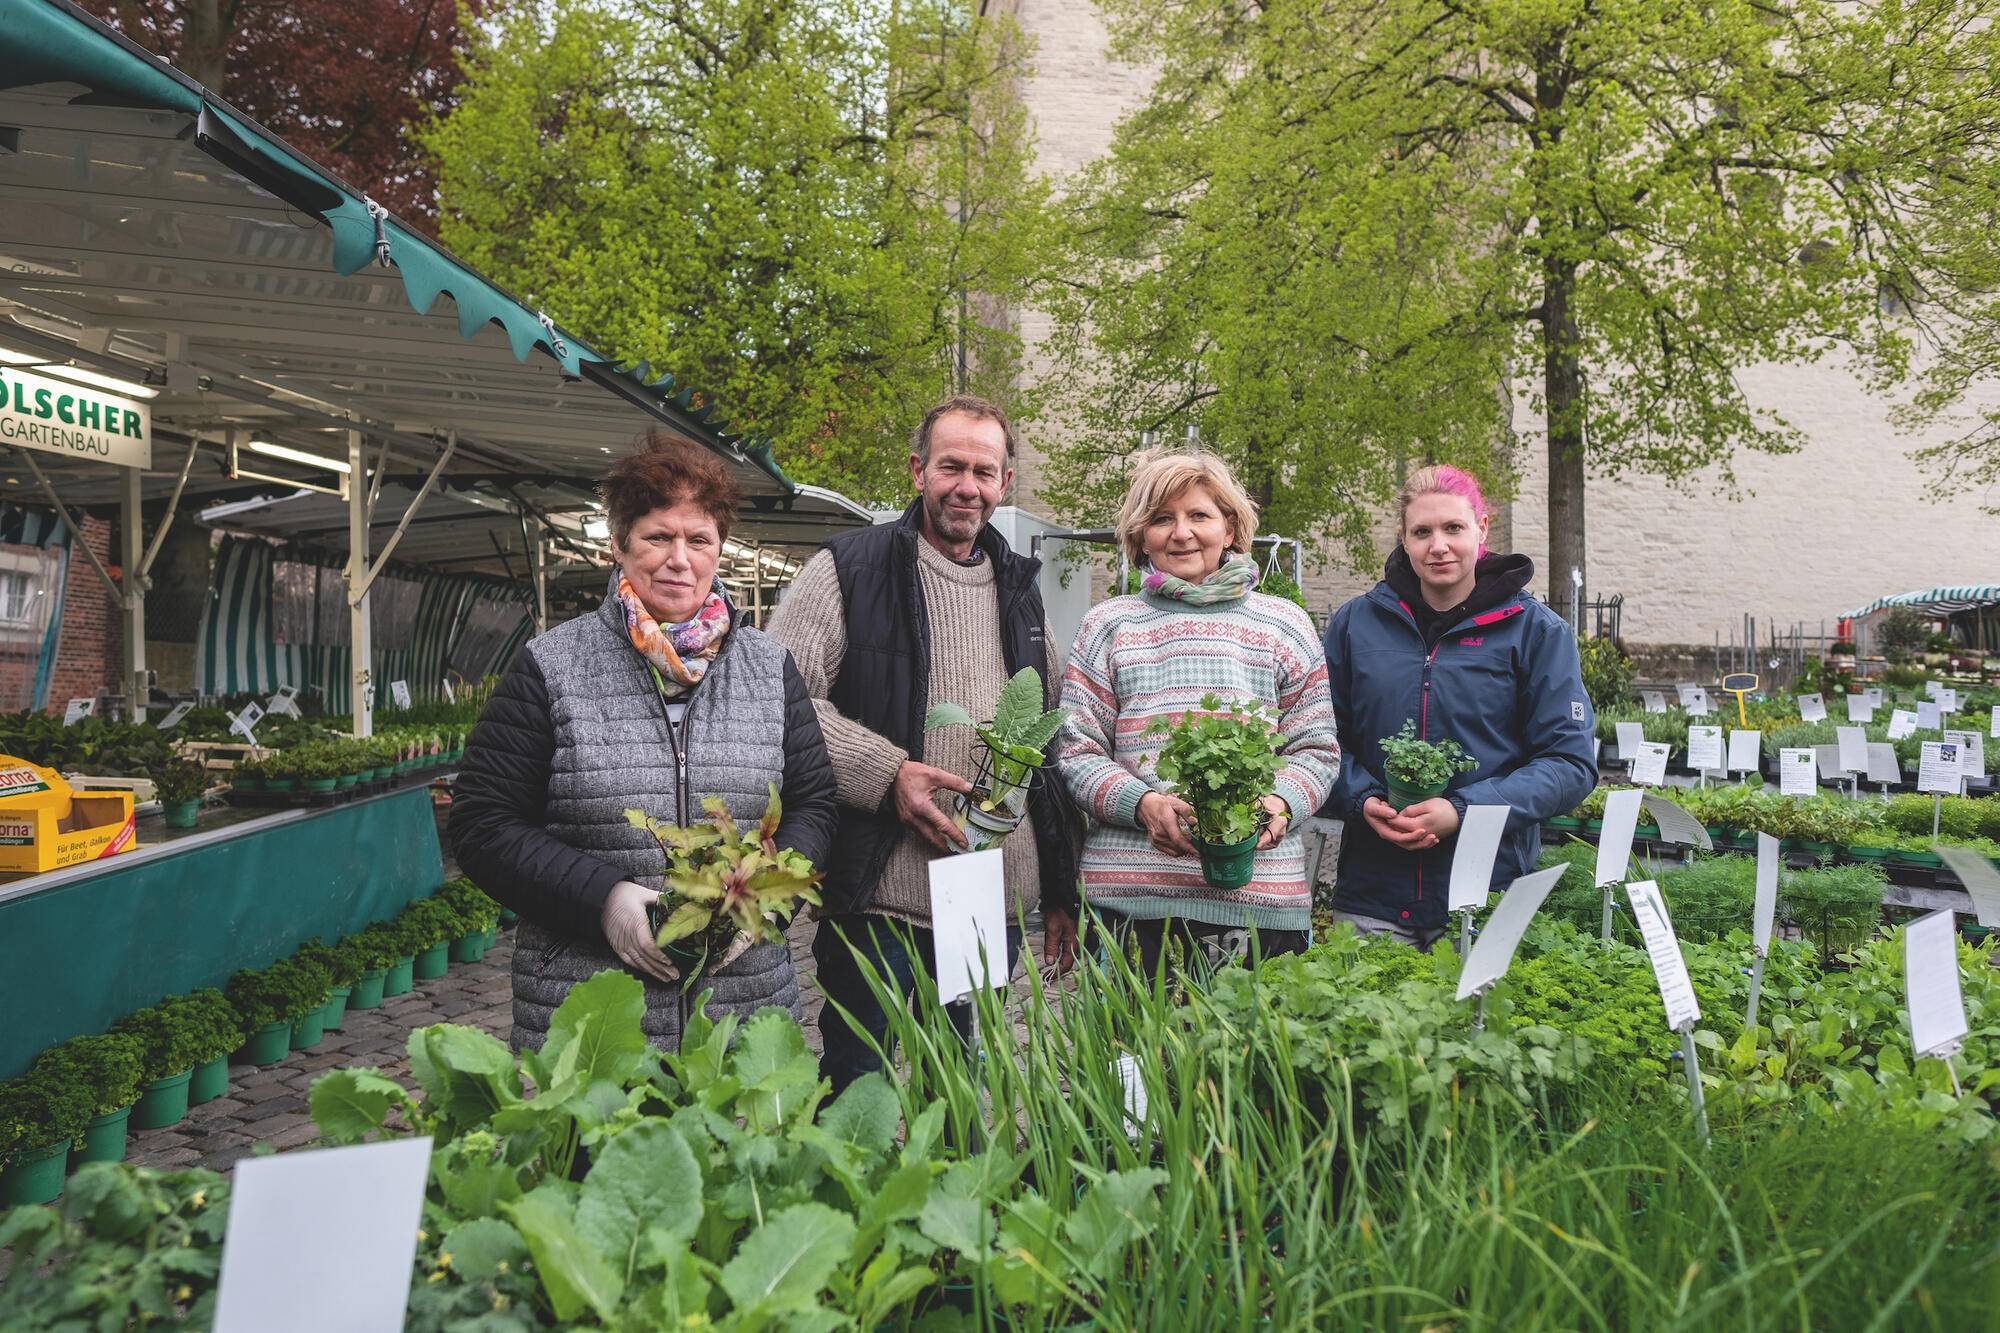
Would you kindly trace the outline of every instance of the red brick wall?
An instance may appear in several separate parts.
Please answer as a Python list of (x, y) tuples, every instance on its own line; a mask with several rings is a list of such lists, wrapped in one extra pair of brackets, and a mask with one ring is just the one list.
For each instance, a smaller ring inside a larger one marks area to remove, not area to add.
[[(67, 569), (63, 621), (51, 681), (48, 711), (59, 716), (71, 698), (95, 698), (102, 687), (118, 688), (123, 674), (122, 619), (120, 609), (81, 550), (72, 550)], [(101, 518), (83, 518), (84, 538), (108, 568), (112, 568), (110, 524)]]

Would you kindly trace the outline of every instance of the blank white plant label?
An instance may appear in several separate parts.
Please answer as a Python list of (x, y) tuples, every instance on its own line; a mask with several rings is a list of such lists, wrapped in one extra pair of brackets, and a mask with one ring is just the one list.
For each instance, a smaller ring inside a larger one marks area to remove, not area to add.
[(1665, 699), (1660, 691), (1642, 691), (1642, 700), (1645, 711), (1651, 713), (1664, 713), (1666, 709)]
[(1632, 842), (1645, 793), (1639, 787), (1613, 789), (1607, 792), (1595, 866), (1595, 884), (1599, 886), (1624, 881)]
[(1902, 770), (1893, 746), (1886, 742), (1869, 742), (1868, 752), (1867, 781), (1884, 785), (1902, 782)]
[(1859, 724), (1865, 724), (1873, 721), (1875, 708), (1865, 695), (1851, 694), (1846, 697), (1849, 722)]
[(1859, 726), (1836, 727), (1837, 745), (1840, 771), (1851, 773), (1861, 773), (1867, 769), (1867, 743), (1865, 730)]
[(1454, 912), (1482, 909), (1487, 903), (1498, 847), (1504, 834), (1510, 809), (1507, 805), (1476, 805), (1468, 807), (1456, 839), (1449, 887), (1448, 910)]
[(1693, 1026), (1700, 1018), (1699, 1005), (1663, 899), (1654, 881), (1641, 881), (1627, 885), (1627, 894), (1634, 917), (1639, 926), (1662, 997), (1669, 1029), (1677, 1032)]
[(1957, 947), (1958, 940), (1954, 913), (1948, 909), (1931, 913), (1910, 923), (1905, 932), (1905, 978), (1907, 1003), (1911, 1021), (1913, 1049), (1924, 1055), (1954, 1053), (1969, 1030), (1961, 993)]
[(1688, 765), (1698, 771), (1722, 769), (1724, 754), (1723, 749), (1722, 728), (1718, 726), (1690, 726), (1688, 732)]
[(2000, 739), (2000, 705), (1994, 705), (1991, 710), (1989, 736)]
[(1482, 931), (1476, 937), (1464, 964), (1456, 996), (1462, 1001), (1504, 977), (1522, 937), (1553, 886), (1569, 867), (1564, 863), (1515, 879), (1501, 896)]
[(1637, 757), (1640, 748), (1644, 743), (1644, 730), (1642, 724), (1635, 722), (1619, 722), (1615, 724), (1618, 749), (1618, 758), (1629, 763)]
[(1659, 786), (1664, 784), (1670, 747), (1665, 742), (1645, 742), (1640, 745), (1638, 755), (1631, 768), (1631, 777), (1634, 782), (1644, 785)]
[(1916, 725), (1919, 729), (1936, 730), (1942, 728), (1942, 709), (1936, 701), (1920, 701), (1916, 708)]
[(1946, 688), (1941, 680), (1931, 679), (1924, 682), (1926, 695), (1935, 700), (1941, 699)]
[(1918, 715), (1908, 710), (1898, 709), (1892, 711), (1886, 737), (1891, 741), (1906, 738), (1914, 734), (1918, 726)]
[(1796, 696), (1802, 720), (1807, 722), (1824, 720), (1827, 715), (1823, 696), (1816, 694)]
[(1884, 693), (1882, 687), (1872, 686), (1864, 688), (1863, 693), (1872, 710), (1879, 710), (1884, 701)]
[(1761, 831), (1757, 836), (1757, 870), (1753, 908), (1753, 947), (1760, 956), (1767, 950), (1772, 932), (1775, 911), (1780, 849), (1778, 839)]
[(1963, 776), (1960, 746), (1948, 742), (1923, 742), (1917, 784), (1918, 790), (1923, 793), (1958, 794)]
[(1729, 736), (1727, 768), (1733, 771), (1758, 771), (1761, 766), (1761, 749), (1762, 735), (1760, 731), (1753, 730), (1731, 729)]
[(1780, 793), (1786, 796), (1812, 796), (1817, 790), (1815, 755), (1811, 748), (1782, 748), (1779, 754)]

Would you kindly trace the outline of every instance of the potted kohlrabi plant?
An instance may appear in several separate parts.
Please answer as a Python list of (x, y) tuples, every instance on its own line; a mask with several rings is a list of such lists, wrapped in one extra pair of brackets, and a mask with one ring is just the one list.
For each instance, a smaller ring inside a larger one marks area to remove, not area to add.
[(997, 696), (993, 721), (981, 726), (956, 702), (934, 704), (925, 717), (925, 732), (956, 725), (974, 727), (981, 741), (970, 794), (955, 796), (953, 818), (968, 840), (967, 852), (995, 848), (1024, 818), (1030, 791), (1041, 778), (1045, 764), (1044, 750), (1070, 712), (1065, 708), (1042, 711), (1043, 688), (1040, 676), (1033, 668), (1023, 668), (1009, 680)]
[(1414, 720), (1406, 720), (1399, 734), (1381, 739), (1387, 803), (1397, 810), (1442, 795), (1455, 774), (1476, 770), (1480, 765), (1456, 742), (1447, 738), (1433, 743), (1416, 736)]
[(783, 940), (785, 926), (800, 899), (818, 906), (820, 899), (813, 886), (823, 877), (804, 856), (774, 843), (783, 808), (774, 782), (761, 823), (748, 829), (739, 828), (720, 797), (707, 797), (702, 804), (712, 822), (681, 827), (653, 819), (637, 808), (625, 812), (632, 826), (652, 835), (667, 858), (661, 895), (652, 908), (657, 943), (680, 970), (682, 991), (690, 990), (712, 958), (719, 959), (739, 930), (754, 944)]
[(1215, 888), (1239, 888), (1251, 881), (1256, 843), (1267, 815), (1262, 799), (1272, 793), (1275, 777), (1285, 764), (1279, 749), (1286, 739), (1261, 707), (1240, 708), (1233, 702), (1210, 693), (1176, 722), (1157, 716), (1144, 733), (1168, 735), (1155, 759), (1155, 770), (1194, 811), (1193, 834), (1206, 882)]

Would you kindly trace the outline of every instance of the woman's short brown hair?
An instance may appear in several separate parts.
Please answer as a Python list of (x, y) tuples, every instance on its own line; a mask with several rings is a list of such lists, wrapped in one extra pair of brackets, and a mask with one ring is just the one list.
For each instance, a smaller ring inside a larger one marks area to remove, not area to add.
[(685, 503), (695, 504), (714, 521), (719, 538), (726, 540), (743, 497), (741, 488), (720, 459), (702, 447), (650, 427), (633, 453), (617, 461), (600, 479), (597, 488), (608, 512), (614, 544), (622, 551), (632, 526), (652, 511)]
[(1207, 451), (1188, 452), (1156, 450), (1135, 455), (1131, 484), (1118, 512), (1114, 531), (1125, 554), (1134, 566), (1144, 565), (1143, 534), (1147, 524), (1192, 485), (1207, 486), (1224, 517), (1234, 528), (1234, 541), (1230, 549), (1240, 553), (1249, 551), (1257, 531), (1258, 516), (1254, 502), (1235, 479), (1226, 461)]

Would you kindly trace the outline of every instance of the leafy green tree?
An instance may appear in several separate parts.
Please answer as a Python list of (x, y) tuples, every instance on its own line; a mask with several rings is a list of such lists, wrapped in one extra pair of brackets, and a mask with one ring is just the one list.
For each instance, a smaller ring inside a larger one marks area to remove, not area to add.
[(1765, 3), (1752, 0), (1104, 0), (1119, 55), (1159, 69), (1149, 100), (1119, 127), (1112, 153), (1077, 182), (1067, 294), (1054, 301), (1060, 367), (1098, 385), (1074, 398), (1072, 441), (1058, 446), (1047, 494), (1102, 515), (1135, 432), (1193, 423), (1243, 470), (1281, 532), (1332, 531), (1358, 565), (1373, 557), (1369, 523), (1407, 466), (1447, 460), (1508, 483), (1512, 385), (1527, 384), (1545, 421), (1552, 572), (1586, 568), (1585, 477), (1631, 470), (1728, 482), (1739, 450), (1792, 451), (1805, 442), (1795, 426), (1747, 400), (1736, 377), (1745, 365), (1851, 354), (1881, 386), (1906, 377), (1916, 327), (1895, 312), (1921, 294), (1939, 242), (1969, 243), (1944, 225), (1994, 194), (1994, 40), (1984, 0)]
[(1025, 41), (1009, 20), (977, 14), (969, 0), (928, 0), (884, 6), (865, 0), (551, 0), (507, 11), (471, 52), (459, 105), (423, 132), (440, 168), (443, 238), (466, 257), (608, 351), (670, 373), (730, 418), (731, 428), (777, 440), (780, 462), (792, 476), (881, 500), (907, 493), (904, 440), (920, 414), (941, 394), (959, 389), (1001, 395), (1012, 380), (1019, 343), (993, 312), (1033, 270), (1045, 189), (1031, 171), (1032, 141), (1010, 87), (1027, 73)]

